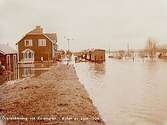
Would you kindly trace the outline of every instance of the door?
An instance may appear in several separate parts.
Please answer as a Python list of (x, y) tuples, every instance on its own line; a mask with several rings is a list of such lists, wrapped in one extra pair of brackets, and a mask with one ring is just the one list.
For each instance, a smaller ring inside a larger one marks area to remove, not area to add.
[(26, 62), (34, 62), (34, 52), (33, 51), (28, 49), (29, 50), (24, 51), (23, 54), (23, 60)]
[(7, 62), (6, 68), (7, 70), (11, 70), (11, 66), (10, 55), (7, 55), (6, 58), (6, 64)]

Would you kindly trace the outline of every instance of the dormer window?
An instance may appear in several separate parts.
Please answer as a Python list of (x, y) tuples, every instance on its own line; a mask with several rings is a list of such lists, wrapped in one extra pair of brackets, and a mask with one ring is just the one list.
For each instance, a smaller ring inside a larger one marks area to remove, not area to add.
[(32, 40), (25, 40), (25, 46), (32, 46)]
[(39, 39), (38, 41), (38, 45), (41, 46), (46, 46), (46, 39)]

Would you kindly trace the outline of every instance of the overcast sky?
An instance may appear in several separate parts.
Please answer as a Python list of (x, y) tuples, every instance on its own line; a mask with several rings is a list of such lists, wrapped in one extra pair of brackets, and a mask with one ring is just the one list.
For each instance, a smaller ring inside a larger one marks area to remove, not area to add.
[(57, 32), (58, 36), (58, 43), (60, 48), (67, 48), (67, 41), (63, 38), (66, 36), (75, 40), (70, 41), (70, 45), (71, 49), (76, 50), (90, 48), (105, 48), (118, 49), (125, 48), (129, 42), (131, 48), (139, 48), (144, 47), (146, 42), (149, 37), (156, 39), (162, 43), (167, 43), (167, 0), (0, 0), (0, 43), (7, 43), (14, 46), (17, 41), (26, 33), (33, 29), (37, 25), (43, 26), (46, 32)]

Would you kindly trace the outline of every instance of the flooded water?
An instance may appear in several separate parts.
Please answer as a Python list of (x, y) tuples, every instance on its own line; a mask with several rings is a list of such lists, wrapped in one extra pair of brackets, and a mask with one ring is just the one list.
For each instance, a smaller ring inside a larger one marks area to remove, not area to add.
[[(49, 67), (53, 64), (51, 63), (38, 63), (34, 64), (19, 64), (18, 67), (13, 69), (12, 73), (11, 73), (7, 75), (1, 75), (0, 78), (0, 84), (2, 84), (8, 81), (14, 82), (15, 80), (19, 80), (30, 77), (36, 77), (45, 72), (49, 70)], [(2, 121), (2, 119), (0, 119), (0, 125), (5, 125), (5, 121)]]
[(12, 81), (20, 79), (23, 79), (29, 77), (34, 77), (38, 76), (42, 73), (43, 73), (48, 70), (49, 70), (49, 67), (53, 64), (51, 63), (37, 63), (35, 64), (19, 64), (17, 68), (13, 68), (12, 72), (7, 75), (0, 75), (0, 84), (2, 84), (7, 81)]
[(163, 61), (155, 62), (145, 62), (139, 61), (135, 62), (129, 61), (123, 61), (117, 60), (107, 59), (104, 64), (86, 63), (79, 63), (75, 65), (76, 67), (77, 73), (81, 81), (84, 85), (100, 113), (107, 125), (167, 125), (167, 62)]

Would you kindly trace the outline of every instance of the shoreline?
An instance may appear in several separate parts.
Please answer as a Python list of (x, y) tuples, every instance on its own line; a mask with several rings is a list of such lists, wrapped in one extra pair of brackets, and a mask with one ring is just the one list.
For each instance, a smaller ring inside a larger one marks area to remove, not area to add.
[[(97, 110), (89, 96), (84, 86), (80, 82), (75, 70), (74, 66), (70, 65), (59, 64), (50, 67), (52, 68), (48, 71), (35, 78), (26, 79), (15, 84), (7, 85), (0, 85), (0, 95), (2, 95), (0, 98), (0, 112), (1, 116), (5, 119), (6, 118), (6, 125), (25, 124), (45, 124), (78, 125), (105, 125), (104, 121), (101, 118)], [(15, 115), (15, 120), (14, 118)]]

